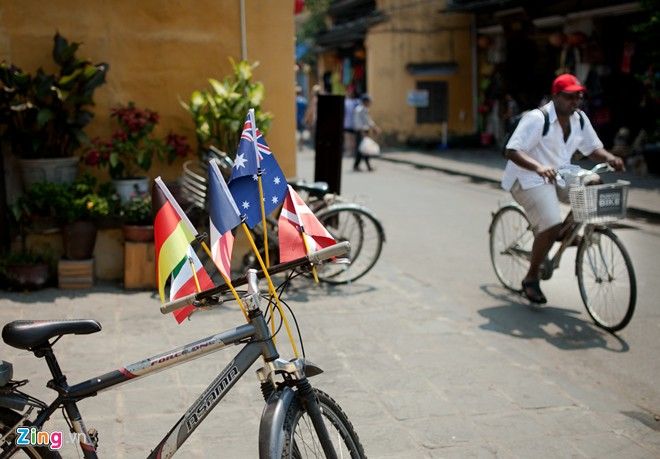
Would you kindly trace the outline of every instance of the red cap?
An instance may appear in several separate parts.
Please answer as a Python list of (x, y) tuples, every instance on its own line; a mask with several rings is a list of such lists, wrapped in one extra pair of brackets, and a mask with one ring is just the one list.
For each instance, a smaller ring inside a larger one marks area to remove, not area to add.
[(586, 89), (574, 75), (566, 73), (558, 76), (553, 82), (552, 87), (552, 93), (553, 95), (557, 94), (561, 92), (576, 92), (585, 91)]

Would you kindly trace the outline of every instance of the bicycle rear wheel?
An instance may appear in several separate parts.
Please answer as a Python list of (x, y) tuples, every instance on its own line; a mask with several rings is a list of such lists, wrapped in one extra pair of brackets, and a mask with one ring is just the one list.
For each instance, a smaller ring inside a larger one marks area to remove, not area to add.
[[(16, 439), (16, 435), (15, 431), (9, 432), (21, 421), (22, 417), (18, 412), (5, 408), (0, 408), (0, 438), (8, 434), (4, 441), (0, 446), (0, 455), (6, 454), (14, 445)], [(56, 451), (52, 451), (48, 447), (26, 446), (21, 446), (12, 457), (27, 457), (35, 459), (41, 459), (39, 458), (50, 459), (61, 458), (60, 454)]]
[[(282, 458), (290, 459), (313, 458), (325, 458), (321, 444), (311, 421), (297, 396), (287, 411), (282, 432), (279, 434), (283, 436), (283, 449)], [(338, 458), (367, 458), (357, 434), (348, 418), (339, 405), (329, 395), (317, 389), (313, 389), (318, 399), (327, 430)]]
[(518, 207), (511, 204), (500, 209), (493, 217), (489, 231), (490, 235), (489, 239), (491, 262), (498, 280), (508, 289), (517, 292), (521, 292), (521, 283), (529, 269), (532, 246), (534, 238), (527, 215)]
[(344, 284), (355, 281), (369, 272), (376, 263), (381, 253), (385, 237), (381, 223), (367, 210), (359, 206), (347, 204), (342, 204), (327, 208), (317, 214), (318, 220), (322, 223), (337, 242), (350, 241), (351, 247), (349, 255), (350, 264), (336, 264), (328, 263), (320, 267), (318, 274), (320, 280), (332, 284)]
[(636, 301), (636, 279), (633, 266), (629, 255), (621, 240), (608, 228), (596, 228), (590, 236), (585, 236), (579, 246), (576, 258), (576, 271), (581, 298), (589, 314), (597, 325), (607, 330), (614, 332), (623, 329), (630, 321), (634, 312)]

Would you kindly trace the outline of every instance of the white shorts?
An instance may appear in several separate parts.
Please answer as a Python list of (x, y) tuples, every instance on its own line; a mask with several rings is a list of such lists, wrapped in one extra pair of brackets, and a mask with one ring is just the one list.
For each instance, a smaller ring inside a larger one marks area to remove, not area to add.
[[(569, 204), (569, 187), (560, 187), (555, 184), (548, 183), (525, 190), (521, 187), (520, 183), (516, 180), (511, 190), (513, 197), (524, 209), (529, 219), (534, 234), (537, 234), (563, 222), (559, 202)], [(582, 180), (584, 184), (594, 184), (600, 182), (600, 177), (596, 174), (590, 174)]]
[[(559, 193), (561, 189), (549, 183), (524, 190), (517, 180), (511, 190), (513, 197), (524, 209), (529, 219), (534, 234), (537, 234), (561, 223), (562, 219), (559, 203), (560, 202)], [(567, 193), (562, 193), (562, 202), (567, 202), (568, 198)]]

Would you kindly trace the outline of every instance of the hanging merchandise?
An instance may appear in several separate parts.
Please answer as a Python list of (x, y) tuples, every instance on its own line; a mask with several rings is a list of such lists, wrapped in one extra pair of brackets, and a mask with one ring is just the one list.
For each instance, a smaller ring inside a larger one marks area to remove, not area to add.
[(627, 74), (631, 74), (631, 69), (632, 59), (635, 52), (635, 44), (630, 41), (626, 41), (623, 46), (623, 52), (621, 64), (621, 68), (620, 69), (622, 73)]
[(342, 83), (344, 86), (348, 86), (352, 81), (352, 64), (350, 59), (348, 58), (344, 58), (343, 63), (342, 79)]

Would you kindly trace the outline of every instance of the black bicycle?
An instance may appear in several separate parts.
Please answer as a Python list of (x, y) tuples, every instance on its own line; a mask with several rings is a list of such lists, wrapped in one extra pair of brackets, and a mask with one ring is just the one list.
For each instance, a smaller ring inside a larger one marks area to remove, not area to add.
[[(287, 360), (281, 359), (274, 342), (266, 318), (260, 307), (262, 297), (257, 284), (260, 273), (250, 269), (244, 277), (233, 281), (234, 286), (248, 285), (243, 299), (248, 311), (247, 323), (76, 384), (70, 385), (61, 370), (54, 352), (54, 344), (65, 335), (95, 333), (102, 329), (96, 320), (37, 321), (14, 321), (4, 326), (2, 334), (5, 343), (16, 348), (32, 352), (36, 357), (45, 359), (52, 377), (47, 386), (58, 394), (54, 401), (48, 404), (22, 391), (28, 380), (12, 380), (12, 365), (4, 361), (0, 367), (0, 459), (22, 454), (32, 458), (60, 458), (58, 451), (38, 442), (27, 441), (32, 433), (37, 440), (45, 423), (60, 407), (73, 435), (77, 437), (85, 458), (97, 458), (98, 433), (86, 427), (78, 407), (78, 402), (121, 383), (147, 376), (233, 345), (243, 345), (232, 361), (223, 369), (150, 454), (149, 458), (168, 458), (174, 454), (260, 356), (264, 364), (257, 372), (266, 405), (262, 414), (259, 432), (259, 453), (261, 458), (302, 458), (313, 457), (344, 458), (365, 458), (365, 453), (353, 426), (340, 406), (326, 393), (312, 387), (308, 378), (321, 373), (321, 369), (305, 358), (302, 345), (303, 357)], [(271, 275), (288, 272), (288, 276), (278, 289), (281, 295), (291, 279), (306, 267), (320, 265), (325, 260), (345, 254), (349, 249), (349, 243), (342, 243), (322, 250), (300, 259), (274, 266), (268, 271)], [(228, 286), (223, 285), (162, 305), (161, 312), (165, 314), (190, 303), (201, 308), (208, 308), (231, 300), (225, 297)]]

